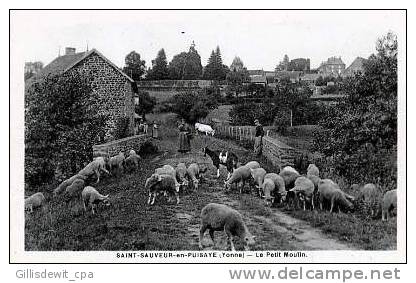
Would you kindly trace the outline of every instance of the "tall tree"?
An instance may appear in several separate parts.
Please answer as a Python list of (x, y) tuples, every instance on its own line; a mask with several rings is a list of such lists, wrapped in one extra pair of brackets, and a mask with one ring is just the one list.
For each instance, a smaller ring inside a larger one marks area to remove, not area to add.
[(317, 149), (334, 158), (334, 166), (339, 174), (348, 177), (354, 182), (376, 182), (379, 177), (383, 188), (395, 187), (397, 172), (396, 162), (397, 152), (397, 38), (395, 34), (389, 32), (387, 35), (379, 39), (376, 46), (377, 54), (371, 55), (364, 64), (364, 73), (359, 73), (352, 77), (345, 80), (344, 85), (344, 92), (347, 97), (332, 111), (328, 113), (328, 117), (322, 120), (321, 125), (324, 130), (316, 139), (316, 145)]
[(141, 60), (141, 58), (140, 54), (135, 51), (131, 51), (125, 58), (125, 66), (122, 70), (135, 81), (140, 80), (145, 72), (146, 69), (144, 60)]
[(158, 52), (156, 59), (152, 60), (152, 68), (148, 70), (147, 75), (147, 79), (152, 80), (162, 80), (169, 79), (169, 73), (167, 60), (165, 52), (163, 48)]
[(224, 65), (223, 66), (222, 58), (219, 46), (217, 46), (215, 52), (214, 50), (212, 51), (207, 64), (204, 69), (203, 78), (207, 80), (217, 80), (215, 81), (225, 80), (228, 69), (229, 68)]
[(193, 80), (200, 79), (202, 75), (202, 69), (201, 58), (196, 49), (194, 42), (190, 47), (189, 52), (183, 52), (174, 56), (172, 60), (168, 65), (169, 75), (171, 79), (181, 80), (179, 79), (188, 80)]
[(233, 60), (232, 64), (230, 66), (230, 70), (227, 75), (226, 79), (228, 84), (228, 90), (232, 92), (238, 97), (239, 94), (243, 91), (245, 83), (249, 82), (249, 74), (243, 62), (239, 57), (235, 57)]

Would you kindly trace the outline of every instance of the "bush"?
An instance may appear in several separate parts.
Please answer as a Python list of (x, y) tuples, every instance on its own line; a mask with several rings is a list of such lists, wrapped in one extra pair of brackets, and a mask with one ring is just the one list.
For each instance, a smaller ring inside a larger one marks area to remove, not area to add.
[(199, 120), (206, 117), (210, 111), (218, 107), (219, 92), (209, 89), (207, 90), (193, 91), (182, 93), (177, 94), (168, 101), (172, 106), (172, 111), (177, 114), (182, 118), (186, 120), (188, 123), (193, 124)]
[(92, 158), (92, 146), (98, 142), (101, 133), (105, 131), (107, 116), (99, 113), (97, 105), (98, 95), (91, 88), (92, 81), (89, 73), (65, 73), (64, 75), (48, 76), (37, 80), (28, 86), (25, 98), (25, 182), (30, 186), (35, 186), (49, 182), (54, 178), (55, 172), (64, 172), (67, 176), (77, 172)]
[(393, 189), (396, 185), (397, 130), (397, 37), (390, 33), (385, 37), (379, 40), (377, 47), (378, 55), (373, 55), (364, 63), (364, 73), (356, 74), (353, 78), (347, 79), (344, 83), (347, 98), (333, 108), (327, 108), (327, 117), (320, 122), (323, 130), (315, 136), (315, 149), (332, 158), (334, 168), (338, 174), (349, 179), (354, 182), (378, 182)]
[(116, 122), (114, 133), (114, 138), (117, 139), (121, 139), (129, 136), (130, 135), (130, 131), (129, 127), (130, 119), (127, 117), (119, 117)]

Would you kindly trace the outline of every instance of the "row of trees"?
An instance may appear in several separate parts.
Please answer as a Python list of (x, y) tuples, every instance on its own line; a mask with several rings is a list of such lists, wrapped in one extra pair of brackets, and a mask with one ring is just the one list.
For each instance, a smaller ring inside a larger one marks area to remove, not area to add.
[(227, 80), (234, 85), (234, 89), (238, 92), (239, 90), (236, 85), (241, 81), (245, 82), (249, 80), (248, 72), (240, 58), (236, 57), (231, 64), (230, 68), (223, 63), (220, 49), (217, 45), (216, 50), (212, 50), (211, 54), (205, 67), (202, 67), (201, 58), (196, 49), (193, 43), (187, 52), (182, 52), (174, 56), (169, 64), (165, 52), (162, 48), (158, 53), (155, 59), (151, 61), (152, 66), (146, 69), (146, 62), (142, 60), (140, 54), (135, 51), (130, 52), (125, 59), (125, 65), (123, 71), (137, 81), (142, 79), (153, 80), (164, 80), (168, 79), (177, 80), (193, 80), (200, 79), (220, 81)]

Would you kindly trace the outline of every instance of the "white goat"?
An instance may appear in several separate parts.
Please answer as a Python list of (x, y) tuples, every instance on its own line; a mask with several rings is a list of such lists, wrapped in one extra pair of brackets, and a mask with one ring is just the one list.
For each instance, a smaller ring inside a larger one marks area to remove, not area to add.
[(195, 123), (195, 128), (197, 131), (205, 133), (206, 135), (211, 134), (209, 135), (214, 136), (215, 132), (215, 130), (209, 125), (199, 123)]

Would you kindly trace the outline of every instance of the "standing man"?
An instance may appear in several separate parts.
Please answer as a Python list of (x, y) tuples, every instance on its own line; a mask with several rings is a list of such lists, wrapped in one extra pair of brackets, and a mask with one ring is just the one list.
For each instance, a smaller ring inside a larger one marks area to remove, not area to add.
[(183, 153), (187, 152), (191, 150), (190, 142), (191, 134), (191, 130), (189, 126), (186, 123), (184, 119), (182, 119), (181, 123), (178, 128), (179, 130), (179, 147), (178, 151)]
[(254, 122), (256, 127), (255, 136), (254, 151), (256, 155), (261, 155), (262, 151), (262, 139), (264, 135), (264, 133), (263, 126), (260, 124), (258, 119), (257, 118)]

